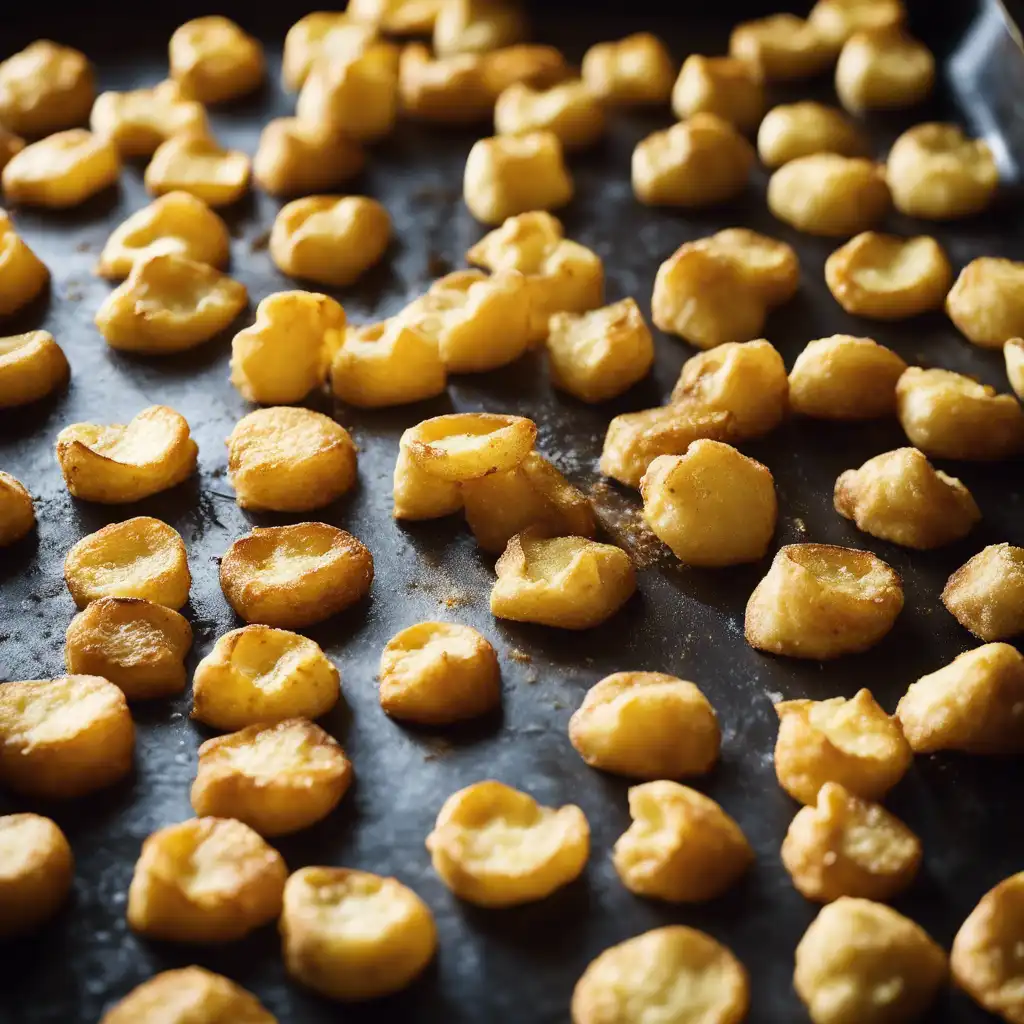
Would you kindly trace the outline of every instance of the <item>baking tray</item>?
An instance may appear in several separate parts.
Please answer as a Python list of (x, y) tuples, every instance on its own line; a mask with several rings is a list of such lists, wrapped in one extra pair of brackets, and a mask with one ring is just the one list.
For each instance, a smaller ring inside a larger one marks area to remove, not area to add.
[[(86, 799), (49, 807), (0, 794), (0, 813), (30, 809), (53, 815), (69, 836), (77, 859), (74, 899), (39, 935), (0, 947), (0, 1022), (94, 1022), (112, 1002), (157, 971), (196, 962), (229, 975), (259, 996), (284, 1024), (385, 1021), (550, 1024), (566, 1021), (572, 986), (590, 959), (608, 946), (654, 926), (680, 921), (707, 930), (732, 948), (751, 972), (754, 1024), (806, 1020), (791, 987), (792, 951), (816, 910), (795, 892), (779, 861), (779, 846), (796, 807), (773, 778), (774, 700), (851, 694), (866, 684), (890, 711), (910, 682), (977, 644), (938, 603), (948, 574), (988, 542), (1024, 543), (1022, 463), (941, 465), (967, 482), (985, 515), (970, 538), (939, 551), (915, 554), (861, 534), (831, 509), (837, 473), (905, 442), (895, 421), (853, 425), (795, 421), (743, 449), (773, 469), (781, 508), (776, 544), (810, 540), (866, 547), (887, 560), (904, 578), (907, 606), (891, 634), (871, 652), (824, 665), (769, 657), (751, 650), (741, 636), (744, 602), (769, 563), (711, 572), (681, 567), (639, 528), (637, 495), (600, 482), (595, 463), (611, 416), (664, 401), (690, 349), (659, 334), (653, 375), (619, 399), (593, 409), (552, 390), (537, 355), (495, 373), (453, 379), (446, 398), (394, 410), (361, 412), (316, 401), (351, 430), (360, 448), (358, 488), (315, 516), (351, 531), (372, 548), (377, 573), (369, 601), (309, 631), (341, 669), (345, 700), (324, 722), (353, 759), (357, 781), (335, 814), (314, 828), (276, 843), (292, 869), (321, 862), (395, 874), (426, 898), (438, 920), (441, 953), (422, 979), (397, 997), (364, 1006), (331, 1005), (286, 982), (273, 926), (229, 947), (205, 948), (140, 941), (125, 926), (125, 895), (141, 842), (153, 829), (191, 816), (188, 793), (204, 731), (188, 721), (188, 697), (136, 706), (137, 768), (132, 780)], [(108, 350), (91, 321), (109, 286), (90, 273), (109, 230), (146, 202), (139, 166), (132, 166), (118, 188), (65, 215), (15, 210), (16, 225), (54, 273), (51, 292), (4, 331), (46, 328), (64, 345), (74, 372), (67, 392), (0, 420), (0, 466), (24, 481), (37, 499), (39, 532), (0, 554), (0, 679), (48, 677), (62, 673), (62, 637), (74, 610), (62, 580), (62, 558), (74, 541), (108, 523), (141, 514), (160, 516), (186, 539), (194, 581), (187, 613), (196, 633), (190, 667), (237, 622), (218, 589), (218, 557), (248, 528), (299, 518), (242, 513), (226, 479), (225, 437), (248, 408), (227, 381), (230, 332), (189, 355), (161, 360), (134, 358)], [(487, 609), (493, 567), (458, 518), (410, 526), (390, 519), (390, 479), (401, 431), (420, 419), (452, 410), (514, 410), (538, 421), (538, 448), (594, 497), (606, 530), (633, 552), (641, 569), (638, 595), (606, 627), (581, 634), (496, 622)], [(721, 765), (697, 784), (738, 819), (758, 854), (754, 869), (729, 895), (706, 906), (674, 908), (628, 894), (610, 867), (610, 846), (628, 824), (625, 782), (586, 768), (566, 740), (566, 721), (590, 684), (621, 668), (662, 670), (698, 682), (719, 712), (724, 735)], [(847, 316), (823, 283), (823, 261), (836, 244), (796, 233), (773, 219), (765, 207), (766, 173), (757, 169), (744, 199), (703, 214), (644, 209), (630, 195), (629, 155), (639, 137), (670, 122), (667, 111), (614, 115), (607, 140), (572, 161), (578, 196), (563, 214), (569, 233), (605, 259), (608, 301), (633, 295), (647, 314), (656, 266), (683, 241), (741, 223), (794, 244), (804, 267), (799, 296), (771, 315), (765, 332), (790, 364), (808, 340), (839, 332), (871, 335), (912, 362), (950, 367), (1007, 390), (999, 355), (972, 347), (938, 314), (890, 326)], [(516, 909), (488, 912), (457, 902), (432, 873), (423, 841), (443, 800), (456, 789), (489, 776), (523, 788), (548, 805), (576, 801), (593, 827), (592, 857), (584, 877), (546, 901)], [(1024, 865), (1019, 766), (1008, 760), (921, 756), (887, 802), (923, 839), (926, 859), (917, 884), (895, 903), (947, 947), (960, 923), (987, 888)], [(483, 232), (460, 202), (462, 167), (476, 133), (406, 125), (375, 150), (354, 190), (382, 199), (393, 217), (396, 241), (380, 266), (338, 297), (354, 322), (389, 315), (452, 266)], [(403, 728), (382, 715), (374, 678), (382, 645), (400, 628), (432, 617), (477, 626), (499, 649), (505, 688), (502, 715), (463, 729), (431, 732)], [(52, 453), (56, 432), (75, 420), (122, 421), (158, 401), (184, 414), (200, 447), (199, 475), (172, 491), (129, 507), (92, 506), (69, 498)], [(154, 83), (165, 74), (165, 40), (185, 12), (167, 4), (109, 19), (81, 9), (66, 31), (28, 4), (4, 19), (5, 53), (42, 34), (81, 46), (96, 60), (103, 89)], [(538, 11), (535, 33), (578, 59), (588, 43), (647, 27), (662, 35), (677, 55), (724, 52), (733, 14), (664, 19), (607, 14), (596, 4), (586, 14)], [(293, 108), (277, 87), (280, 40), (301, 9), (243, 10), (240, 20), (271, 43), (270, 85), (256, 97), (215, 112), (212, 122), (223, 141), (253, 153), (260, 124)], [(1019, 209), (1011, 192), (996, 211), (961, 224), (934, 227), (891, 216), (889, 230), (937, 234), (957, 268), (980, 254), (1024, 258)], [(275, 271), (265, 247), (277, 202), (255, 192), (226, 213), (232, 229), (232, 271), (256, 300), (295, 284)], [(868, 122), (880, 155), (899, 131), (923, 119), (966, 116), (946, 80), (926, 106)], [(944, 58), (953, 53), (973, 14), (969, 5), (939, 5), (913, 26)], [(960, 995), (945, 993), (930, 1020), (974, 1023), (987, 1019)], [(833, 96), (826, 81), (774, 90), (773, 99)]]

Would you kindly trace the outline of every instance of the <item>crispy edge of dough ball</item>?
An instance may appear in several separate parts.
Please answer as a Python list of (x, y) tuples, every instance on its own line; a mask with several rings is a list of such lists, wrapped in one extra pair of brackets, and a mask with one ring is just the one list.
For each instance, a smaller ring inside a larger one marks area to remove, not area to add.
[(906, 20), (906, 11), (901, 0), (817, 0), (810, 13), (808, 19), (821, 36), (838, 48), (855, 32), (900, 26)]
[(671, 403), (681, 405), (693, 404), (706, 409), (730, 414), (735, 437), (741, 439), (758, 437), (768, 433), (780, 424), (787, 415), (789, 385), (782, 357), (774, 347), (763, 338), (743, 343), (727, 343), (689, 358), (684, 364), (671, 396)]
[(176, 611), (147, 600), (136, 598), (103, 597), (92, 602), (75, 616), (67, 629), (65, 641), (65, 666), (69, 674), (95, 675), (104, 678), (118, 686), (129, 700), (142, 700), (168, 696), (183, 692), (186, 684), (185, 658), (192, 645), (193, 633), (188, 621)]
[(925, 455), (915, 448), (902, 448), (871, 458), (859, 468), (845, 471), (837, 479), (834, 492), (834, 507), (839, 514), (855, 522), (858, 529), (875, 537), (918, 550), (928, 550), (948, 544), (965, 537), (981, 519), (981, 512), (966, 486), (958, 479), (934, 469)]
[(390, 639), (382, 652), (379, 669), (379, 698), (382, 709), (393, 718), (425, 725), (447, 725), (485, 714), (499, 705), (501, 700), (500, 671), (496, 652), (490, 643), (475, 629), (461, 624), (438, 622), (420, 622), (402, 630)]
[(209, 105), (219, 104), (245, 95), (255, 90), (264, 81), (265, 63), (262, 46), (259, 41), (245, 32), (234, 22), (224, 16), (212, 15), (190, 20), (179, 26), (170, 37), (168, 48), (170, 75), (185, 96)]
[(1007, 643), (995, 642), (965, 652), (946, 665), (912, 683), (898, 705), (895, 713), (915, 754), (949, 750), (988, 755), (1018, 754), (1024, 750), (1024, 655)]
[(768, 305), (774, 307), (789, 301), (799, 289), (800, 275), (800, 264), (795, 250), (785, 242), (745, 228), (727, 228), (707, 237), (694, 240), (693, 246), (726, 257), (742, 272), (751, 286), (760, 292)]
[(27, 146), (12, 157), (0, 173), (5, 200), (12, 203), (60, 210), (79, 206), (95, 195), (117, 183), (121, 168), (120, 158), (116, 148), (110, 140), (97, 136), (85, 129), (75, 128), (48, 136)]
[(280, 197), (321, 192), (338, 187), (357, 175), (365, 165), (365, 155), (359, 144), (341, 132), (306, 123), (295, 117), (280, 117), (270, 121), (263, 127), (252, 165), (252, 177), (264, 192)]
[(149, 517), (135, 517), (128, 520), (111, 524), (83, 538), (70, 548), (64, 560), (64, 578), (76, 606), (83, 608), (93, 601), (105, 597), (145, 599), (174, 610), (180, 609), (188, 600), (191, 579), (184, 542), (178, 532), (162, 521)]
[(410, 444), (420, 432), (423, 421), (404, 431), (399, 441), (399, 451), (393, 476), (393, 519), (416, 521), (443, 517), (458, 512), (462, 507), (462, 495), (459, 483), (434, 476), (421, 467), (410, 451)]
[(1024, 263), (992, 257), (980, 257), (970, 262), (963, 268), (946, 297), (946, 310), (952, 322), (970, 342), (981, 347), (1000, 349), (1007, 341), (1024, 333)]
[(941, 596), (943, 604), (962, 626), (984, 641), (989, 642), (1024, 634), (1024, 548), (1002, 543), (988, 546), (975, 555), (949, 577)]
[(165, 827), (152, 833), (143, 843), (128, 892), (127, 921), (134, 933), (166, 941), (193, 943), (227, 942), (239, 939), (279, 916), (288, 868), (279, 853), (267, 844), (254, 829), (237, 820), (203, 816)]
[(580, 807), (570, 804), (555, 809), (541, 805), (528, 794), (496, 781), (484, 780), (457, 791), (446, 800), (426, 841), (435, 871), (458, 898), (482, 907), (497, 908), (539, 901), (576, 879), (584, 870), (590, 851), (590, 828)]
[(803, 807), (792, 820), (781, 848), (781, 859), (797, 890), (807, 899), (826, 904), (844, 896), (884, 901), (892, 899), (912, 883), (921, 862), (922, 850), (920, 840), (905, 824), (878, 804), (862, 799), (835, 782), (827, 782), (820, 788), (815, 805)]
[(1010, 339), (1004, 344), (1003, 349), (1007, 375), (1011, 387), (1019, 399), (1024, 403), (1024, 338), (1015, 337)]
[(844, 108), (855, 113), (871, 110), (887, 110), (912, 106), (926, 99), (932, 91), (935, 80), (935, 58), (927, 47), (897, 25), (887, 28), (857, 32), (844, 43), (835, 70), (835, 90)]
[(79, 125), (87, 119), (95, 93), (95, 79), (93, 67), (83, 52), (45, 39), (38, 39), (0, 64), (0, 120), (6, 128), (25, 136), (45, 136)]
[(754, 649), (792, 657), (825, 660), (869, 649), (890, 631), (904, 603), (901, 579), (885, 562), (866, 551), (825, 544), (796, 544), (783, 546), (777, 553), (768, 572), (752, 593), (745, 612), (745, 637)]
[(228, 438), (228, 475), (240, 507), (261, 510), (304, 512), (324, 507), (350, 490), (356, 481), (356, 448), (348, 432), (330, 417), (301, 407), (272, 406), (250, 412), (236, 424)]
[(73, 884), (74, 862), (71, 848), (62, 830), (49, 818), (29, 813), (0, 815), (0, 938), (9, 938), (31, 932), (55, 915), (69, 896)]
[(498, 136), (527, 134), (540, 131), (549, 131), (558, 137), (566, 151), (581, 149), (594, 145), (605, 134), (606, 120), (603, 104), (586, 83), (580, 80), (571, 80), (543, 89), (536, 89), (522, 83), (514, 83), (498, 96), (494, 106), (495, 129)]
[(675, 72), (674, 62), (665, 45), (657, 36), (647, 32), (637, 32), (616, 41), (593, 44), (585, 53), (581, 65), (581, 77), (588, 87), (602, 102), (613, 105), (631, 105), (662, 104), (671, 96)]
[(910, 367), (900, 376), (896, 386), (898, 416), (905, 433), (913, 445), (932, 457), (964, 460), (993, 461), (1010, 458), (1024, 450), (1024, 411), (1013, 395), (995, 393), (994, 389), (966, 376), (947, 370)]
[(704, 902), (720, 896), (744, 874), (754, 859), (754, 852), (739, 826), (715, 801), (690, 788), (671, 781), (659, 780), (632, 786), (628, 792), (629, 809), (633, 822), (615, 843), (612, 856), (615, 871), (627, 889), (636, 894), (676, 903)]
[(64, 352), (49, 332), (36, 330), (17, 335), (0, 338), (0, 409), (18, 407), (40, 400), (63, 386), (70, 377), (70, 368)]
[(329, 524), (308, 522), (278, 527), (256, 528), (234, 542), (223, 557), (220, 570), (221, 587), (228, 602), (239, 616), (247, 622), (289, 629), (312, 625), (339, 613), (364, 597), (369, 590), (374, 574), (372, 554), (356, 537)]
[(569, 721), (568, 733), (571, 744), (589, 766), (616, 774), (649, 781), (707, 774), (718, 760), (721, 732), (715, 711), (706, 697), (695, 684), (661, 672), (626, 671), (611, 674), (592, 686)]
[(765, 98), (763, 79), (759, 69), (749, 62), (731, 57), (713, 57), (691, 54), (683, 63), (671, 92), (672, 111), (682, 121), (701, 113), (713, 114), (732, 124), (741, 131), (750, 131), (756, 127), (764, 112)]
[(707, 439), (693, 441), (684, 454), (659, 456), (649, 466), (640, 484), (645, 522), (683, 564), (711, 567), (729, 566), (761, 560), (766, 553), (775, 531), (778, 507), (773, 477), (766, 466), (744, 455), (728, 444)]
[(911, 764), (913, 753), (895, 716), (890, 717), (865, 688), (849, 699), (838, 697), (819, 701), (795, 700), (779, 702), (774, 706), (780, 722), (774, 753), (775, 772), (780, 786), (795, 799), (806, 805), (813, 806), (823, 785), (834, 782), (865, 800), (881, 800), (902, 778)]
[(774, 106), (762, 119), (757, 134), (757, 146), (759, 157), (765, 166), (775, 169), (795, 159), (823, 152), (830, 152), (849, 157), (865, 156), (869, 149), (867, 141), (859, 128), (837, 109), (812, 100)]
[(516, 468), (532, 449), (537, 435), (537, 425), (527, 418), (513, 415), (481, 412), (445, 414), (421, 421), (409, 436), (406, 447), (418, 466), (431, 476), (449, 482), (460, 483)]
[(795, 956), (794, 986), (815, 1024), (853, 1024), (868, 1020), (883, 1024), (917, 1020), (922, 1017), (935, 999), (948, 971), (946, 953), (915, 923), (882, 903), (850, 897), (842, 897), (822, 908), (798, 944)]
[[(234, 1024), (278, 1024), (277, 1019), (265, 1009), (253, 995), (227, 978), (197, 966), (161, 972), (135, 988), (108, 1010), (99, 1024), (208, 1024), (212, 1021), (229, 1020)], [(198, 1012), (201, 1017), (192, 1017), (193, 1012)]]
[(13, 544), (27, 536), (35, 528), (36, 520), (32, 496), (20, 481), (10, 474), (0, 471), (0, 548)]
[(790, 161), (774, 172), (769, 181), (767, 195), (769, 209), (776, 218), (805, 233), (827, 237), (851, 236), (873, 228), (889, 210), (891, 200), (883, 168), (869, 159), (843, 156), (832, 153), (817, 153)]
[(658, 1014), (672, 1013), (672, 1019), (700, 1021), (704, 1024), (740, 1024), (746, 1017), (750, 1001), (749, 979), (746, 970), (729, 949), (704, 933), (682, 925), (671, 925), (649, 931), (606, 949), (590, 963), (574, 987), (571, 1005), (572, 1024), (615, 1024), (643, 1020), (650, 1010)]
[(859, 234), (830, 255), (825, 263), (825, 278), (831, 294), (847, 313), (873, 319), (899, 320), (942, 307), (952, 281), (952, 269), (942, 246), (931, 236), (904, 238), (869, 231)]
[(636, 590), (636, 572), (630, 557), (620, 548), (581, 537), (544, 538), (528, 531), (512, 538), (495, 566), (497, 578), (490, 595), (490, 611), (497, 618), (576, 630), (593, 628), (602, 624), (621, 608)]
[(212, 727), (227, 730), (242, 730), (294, 719), (314, 719), (329, 712), (340, 699), (340, 674), (315, 641), (289, 631), (259, 624), (251, 624), (231, 631), (218, 638), (211, 651), (197, 665), (194, 676), (192, 717)]
[(134, 728), (124, 695), (114, 684), (100, 677), (72, 675), (54, 679), (9, 682), (0, 687), (0, 780), (14, 791), (43, 799), (65, 799), (84, 795), (119, 781), (133, 770)]
[(835, 335), (810, 341), (797, 357), (789, 376), (789, 406), (795, 414), (824, 419), (853, 420), (880, 418), (895, 415), (897, 408), (896, 385), (908, 365), (898, 354), (871, 339), (846, 335)]
[(344, 868), (306, 867), (292, 874), (286, 884), (280, 926), (286, 972), (297, 982), (329, 998), (344, 1002), (355, 1002), (384, 996), (407, 987), (425, 968), (437, 950), (436, 926), (429, 907), (417, 894), (396, 879)]
[(985, 894), (960, 927), (953, 941), (950, 959), (952, 978), (956, 985), (987, 1011), (1013, 1024), (1024, 1020), (1024, 994), (1021, 987), (1020, 941), (1024, 922), (1024, 872), (1007, 877)]
[(352, 765), (335, 739), (306, 718), (293, 718), (270, 724), (255, 724), (233, 733), (208, 740), (199, 747), (197, 772), (189, 797), (197, 816), (231, 817), (243, 822), (265, 837), (297, 832), (321, 820), (335, 809), (352, 781)]
[(813, 77), (826, 69), (834, 59), (835, 51), (833, 45), (823, 38), (811, 22), (787, 13), (780, 13), (739, 24), (732, 31), (729, 42), (729, 55), (737, 59), (746, 60), (758, 67), (766, 79), (772, 81), (788, 81)]
[(0, 316), (11, 315), (34, 300), (47, 286), (50, 280), (50, 271), (16, 232), (8, 214), (0, 208)]
[(139, 412), (128, 424), (101, 425), (86, 423), (73, 424), (61, 430), (56, 440), (55, 453), (69, 493), (78, 499), (106, 504), (132, 503), (177, 486), (196, 471), (198, 447), (191, 436), (188, 423), (178, 412), (166, 406), (151, 406)]
[(212, 207), (226, 206), (238, 201), (248, 190), (251, 172), (251, 159), (242, 151), (225, 149), (205, 131), (173, 135), (157, 148), (144, 171), (144, 180), (148, 193), (158, 196), (176, 191), (188, 192)]

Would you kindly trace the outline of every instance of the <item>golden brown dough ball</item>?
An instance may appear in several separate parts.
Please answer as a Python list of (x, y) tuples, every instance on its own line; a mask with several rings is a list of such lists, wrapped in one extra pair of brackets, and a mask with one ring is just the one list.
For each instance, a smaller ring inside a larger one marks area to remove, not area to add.
[(448, 0), (439, 5), (433, 28), (433, 49), (439, 56), (447, 56), (463, 53), (480, 54), (517, 43), (527, 34), (528, 25), (524, 12), (518, 4), (491, 0)]
[(591, 687), (569, 721), (569, 740), (586, 763), (592, 767), (624, 776), (649, 780), (706, 774), (717, 762), (720, 744), (720, 728), (713, 707), (695, 684), (661, 672), (630, 671), (613, 673)]
[(1002, 348), (1004, 344), (1024, 333), (1024, 263), (989, 257), (982, 257), (972, 261), (963, 268), (946, 299), (946, 311), (957, 328), (974, 344), (987, 348)]
[(838, 49), (853, 33), (899, 26), (906, 18), (906, 11), (901, 0), (817, 0), (810, 13), (809, 20), (821, 36)]
[(9, 202), (58, 210), (78, 206), (117, 182), (121, 167), (117, 149), (109, 139), (99, 137), (84, 129), (75, 128), (49, 135), (19, 151), (7, 163), (0, 174), (4, 195)]
[(686, 120), (699, 113), (713, 114), (734, 125), (741, 131), (751, 131), (762, 117), (765, 105), (764, 86), (760, 69), (751, 62), (730, 57), (707, 57), (694, 53), (685, 60), (672, 90), (672, 110), (680, 120)]
[(0, 548), (13, 544), (25, 537), (32, 531), (36, 523), (34, 508), (31, 496), (23, 484), (10, 474), (0, 471)]
[(950, 576), (942, 593), (943, 604), (963, 626), (981, 639), (988, 642), (1012, 637), (1024, 632), (1024, 548), (1003, 543), (990, 545), (974, 556)]
[(238, 201), (248, 189), (252, 164), (247, 154), (238, 150), (229, 150), (223, 147), (211, 136), (205, 132), (173, 135), (156, 150), (146, 168), (144, 179), (148, 192), (157, 196), (177, 191), (183, 191), (193, 195), (212, 207), (226, 206)]
[(262, 129), (257, 150), (252, 163), (252, 177), (264, 191), (276, 196), (291, 196), (325, 192), (339, 187), (357, 175), (364, 166), (365, 156), (359, 144), (338, 131), (301, 121), (298, 117), (281, 117), (269, 121)]
[(978, 754), (1011, 755), (1024, 751), (1024, 655), (1007, 643), (990, 643), (961, 654), (949, 664), (912, 684), (900, 701), (896, 711), (906, 737), (915, 753), (955, 750)]
[(64, 352), (48, 331), (31, 331), (26, 333), (0, 338), (0, 409), (17, 407), (40, 400), (64, 385), (70, 376), (70, 369)]
[(150, 157), (163, 142), (178, 134), (209, 134), (210, 128), (204, 107), (198, 101), (186, 98), (177, 83), (172, 80), (166, 80), (153, 86), (121, 92), (107, 91), (96, 98), (90, 114), (90, 128), (99, 137), (111, 140), (123, 158)]
[(720, 896), (736, 882), (754, 860), (754, 853), (738, 824), (713, 800), (690, 788), (671, 781), (659, 780), (631, 787), (628, 794), (632, 826), (616, 841), (612, 855), (613, 865), (624, 885), (633, 893), (676, 903), (704, 902)]
[(510, 85), (497, 99), (494, 106), (494, 122), (497, 135), (522, 135), (534, 132), (551, 132), (558, 138), (566, 151), (581, 149), (595, 144), (605, 132), (606, 120), (603, 106), (600, 100), (582, 80), (571, 80), (543, 89), (537, 89), (521, 83)]
[(230, 19), (220, 16), (209, 16), (194, 19), (178, 27), (169, 40), (170, 75), (186, 96), (206, 104), (217, 104), (240, 97), (252, 91), (262, 82), (264, 75), (264, 58), (261, 44)]
[(908, 107), (924, 100), (931, 93), (935, 79), (935, 58), (927, 47), (899, 27), (894, 27), (859, 32), (850, 37), (843, 46), (835, 71), (836, 92), (843, 106), (851, 112)]
[(767, 80), (792, 80), (813, 77), (827, 68), (834, 58), (834, 47), (822, 37), (812, 23), (791, 14), (783, 13), (743, 23), (732, 30), (729, 43), (729, 52), (732, 57), (745, 60), (759, 68)]
[(9, 316), (33, 301), (48, 285), (50, 274), (48, 269), (16, 232), (6, 211), (0, 210), (0, 316)]
[(86, 56), (78, 50), (41, 38), (0, 63), (0, 124), (19, 135), (41, 137), (80, 125), (86, 121), (95, 95), (94, 71)]
[(459, 124), (479, 122), (487, 119), (495, 109), (495, 97), (488, 85), (485, 60), (481, 55), (467, 53), (434, 58), (427, 47), (419, 44), (411, 44), (404, 47), (400, 56), (398, 85), (401, 112), (405, 117), (441, 124)]
[(1018, 398), (1024, 401), (1024, 338), (1011, 338), (1003, 347), (1007, 375), (1011, 386)]
[(767, 304), (772, 307), (785, 303), (797, 293), (800, 280), (800, 264), (794, 249), (780, 240), (743, 228), (727, 228), (707, 237), (698, 239), (691, 243), (696, 247), (727, 258), (743, 275), (751, 287), (761, 294)]
[(335, 12), (317, 11), (302, 17), (291, 26), (285, 37), (283, 49), (282, 82), (289, 91), (298, 90), (321, 57), (344, 59), (363, 52), (379, 37), (376, 25), (361, 23), (351, 18), (348, 12)]
[(859, 129), (839, 110), (813, 101), (803, 101), (774, 107), (762, 119), (757, 134), (757, 149), (762, 162), (769, 168), (777, 168), (793, 160), (819, 153), (834, 153), (850, 157), (865, 156), (868, 150), (868, 143)]
[(834, 505), (837, 512), (854, 521), (859, 529), (875, 537), (918, 550), (927, 550), (948, 544), (965, 537), (981, 518), (981, 512), (969, 491), (959, 480), (933, 468), (925, 455), (915, 448), (901, 448), (872, 458), (857, 469), (844, 471), (837, 479), (834, 494)]
[(495, 97), (511, 84), (521, 82), (539, 87), (552, 85), (571, 76), (573, 72), (561, 51), (551, 46), (521, 43), (494, 50), (483, 56), (484, 78), (491, 96)]
[(901, 578), (884, 562), (869, 552), (823, 544), (787, 544), (777, 553), (767, 574), (752, 593), (746, 608), (745, 635), (752, 648), (793, 657), (823, 660), (868, 650), (889, 632), (904, 604)]
[(409, 436), (407, 443), (408, 452), (419, 468), (431, 477), (453, 483), (462, 483), (513, 469), (523, 461), (532, 449), (537, 435), (537, 425), (531, 420), (520, 416), (482, 412), (446, 414), (422, 421)]
[(587, 86), (602, 102), (619, 105), (662, 104), (670, 97), (676, 66), (664, 43), (656, 36), (647, 32), (637, 32), (615, 42), (598, 43), (590, 47), (584, 55), (581, 67), (581, 76)]
[(31, 932), (53, 916), (67, 899), (73, 883), (74, 863), (71, 848), (62, 830), (49, 818), (29, 813), (0, 815), (0, 938), (5, 939)]
[(380, 32), (396, 35), (417, 35), (428, 34), (432, 31), (439, 15), (444, 0), (350, 0), (345, 10), (346, 16), (359, 23), (372, 25)]

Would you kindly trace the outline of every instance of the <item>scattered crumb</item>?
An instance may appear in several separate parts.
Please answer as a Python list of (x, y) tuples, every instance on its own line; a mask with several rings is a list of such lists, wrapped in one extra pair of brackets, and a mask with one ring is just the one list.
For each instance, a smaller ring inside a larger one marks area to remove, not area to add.
[(552, 704), (552, 708), (557, 711), (564, 710), (566, 706), (560, 701), (555, 700)]
[(269, 246), (270, 234), (270, 229), (261, 232), (252, 238), (249, 243), (251, 252), (258, 252), (266, 250)]
[(794, 528), (799, 533), (803, 534), (807, 532), (807, 527), (805, 521), (800, 517), (796, 517), (793, 521)]
[(532, 663), (532, 656), (526, 652), (518, 648), (513, 648), (509, 650), (508, 655), (510, 659), (516, 662), (524, 664), (528, 664)]
[(75, 251), (79, 253), (89, 253), (93, 251), (93, 243), (87, 240), (77, 243)]
[(433, 278), (441, 277), (447, 274), (452, 270), (452, 263), (444, 257), (437, 253), (432, 252), (428, 255), (427, 264), (427, 272)]
[(442, 737), (429, 737), (424, 741), (428, 751), (424, 756), (424, 761), (434, 761), (451, 754), (455, 747), (450, 741)]
[(781, 692), (767, 690), (766, 695), (773, 704), (781, 703), (784, 699), (784, 696)]
[(651, 567), (664, 560), (666, 548), (645, 523), (640, 510), (625, 497), (603, 480), (599, 480), (590, 486), (589, 494), (596, 516), (614, 542), (627, 551), (638, 568), (642, 569)]
[(64, 298), (68, 301), (75, 302), (81, 301), (84, 297), (83, 292), (76, 287), (70, 287), (65, 292)]
[(461, 606), (469, 603), (469, 597), (464, 592), (458, 591), (454, 591), (440, 599), (439, 603), (443, 604), (447, 608), (452, 608)]
[(532, 667), (524, 674), (523, 680), (526, 684), (531, 685), (536, 684), (539, 678), (537, 673)]

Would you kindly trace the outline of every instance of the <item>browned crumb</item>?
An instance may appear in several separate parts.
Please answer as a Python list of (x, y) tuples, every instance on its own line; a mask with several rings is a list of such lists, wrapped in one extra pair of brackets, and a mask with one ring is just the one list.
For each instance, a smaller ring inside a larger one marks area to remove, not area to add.
[(255, 253), (266, 250), (269, 246), (270, 234), (270, 230), (268, 229), (261, 232), (252, 238), (250, 242), (250, 251)]
[(508, 653), (509, 658), (514, 661), (519, 663), (528, 664), (532, 663), (532, 656), (528, 653), (518, 648), (511, 648)]
[(667, 549), (649, 528), (643, 519), (641, 510), (627, 498), (610, 486), (607, 482), (600, 480), (591, 485), (589, 495), (596, 515), (601, 525), (616, 544), (626, 550), (638, 569), (648, 568), (665, 560)]

